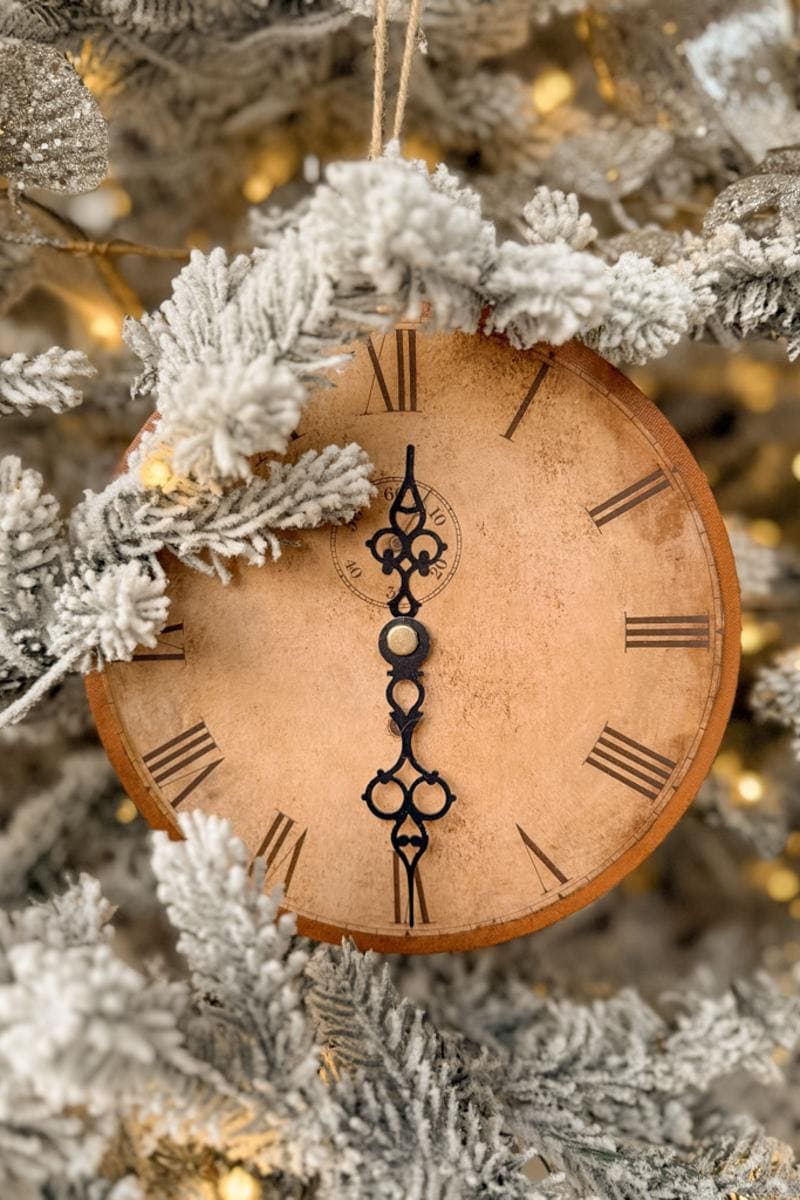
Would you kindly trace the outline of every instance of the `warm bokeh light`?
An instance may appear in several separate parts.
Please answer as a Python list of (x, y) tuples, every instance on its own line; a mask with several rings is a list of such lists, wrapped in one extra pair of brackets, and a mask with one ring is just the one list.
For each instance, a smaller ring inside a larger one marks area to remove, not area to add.
[(130, 824), (135, 820), (138, 814), (132, 799), (125, 797), (119, 804), (115, 812), (115, 819), (121, 824)]
[(235, 1167), (218, 1183), (218, 1189), (220, 1200), (259, 1200), (262, 1194), (262, 1189), (258, 1180), (241, 1167)]
[(769, 620), (763, 622), (753, 615), (745, 613), (742, 618), (741, 632), (740, 637), (742, 653), (746, 655), (756, 654), (775, 641), (780, 637), (780, 626), (778, 622)]
[(750, 521), (747, 526), (747, 532), (754, 541), (763, 546), (770, 548), (775, 548), (781, 543), (782, 533), (780, 526), (773, 520), (762, 518)]
[(302, 159), (299, 148), (295, 141), (286, 134), (277, 134), (252, 155), (249, 165), (249, 169), (242, 186), (242, 192), (250, 204), (258, 204), (267, 199), (275, 189), (288, 183), (297, 173), (301, 165)]
[(122, 323), (119, 314), (110, 310), (98, 309), (94, 314), (90, 315), (87, 321), (87, 328), (90, 335), (103, 346), (110, 349), (119, 347), (122, 343), (121, 328)]
[(771, 899), (781, 902), (787, 902), (794, 899), (800, 890), (800, 878), (796, 872), (787, 866), (776, 866), (767, 878), (765, 890)]
[(411, 134), (404, 138), (401, 144), (401, 151), (404, 158), (411, 160), (421, 160), (425, 162), (429, 171), (433, 172), (442, 159), (442, 151), (441, 146), (421, 136), (415, 134)]
[(558, 68), (547, 68), (536, 76), (531, 86), (531, 95), (535, 106), (540, 115), (547, 115), (563, 104), (573, 99), (575, 94), (575, 85), (572, 76), (567, 72)]
[(755, 772), (748, 771), (741, 774), (737, 782), (736, 789), (740, 800), (746, 804), (755, 804), (761, 801), (764, 795), (764, 783), (762, 777)]

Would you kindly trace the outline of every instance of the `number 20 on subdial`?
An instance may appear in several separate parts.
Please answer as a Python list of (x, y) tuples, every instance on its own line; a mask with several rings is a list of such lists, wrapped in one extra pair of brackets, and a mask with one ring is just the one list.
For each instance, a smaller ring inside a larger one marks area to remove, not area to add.
[[(363, 600), (380, 607), (385, 606), (395, 595), (396, 585), (378, 569), (366, 543), (370, 536), (385, 525), (388, 512), (402, 482), (401, 477), (390, 476), (374, 480), (378, 495), (370, 508), (345, 525), (332, 527), (330, 543), (332, 556), (338, 574), (344, 584)], [(449, 583), (459, 566), (462, 547), (461, 529), (455, 511), (442, 493), (423, 481), (419, 481), (427, 521), (448, 547), (442, 558), (432, 566), (429, 575), (416, 581), (415, 592), (423, 603), (440, 593)]]

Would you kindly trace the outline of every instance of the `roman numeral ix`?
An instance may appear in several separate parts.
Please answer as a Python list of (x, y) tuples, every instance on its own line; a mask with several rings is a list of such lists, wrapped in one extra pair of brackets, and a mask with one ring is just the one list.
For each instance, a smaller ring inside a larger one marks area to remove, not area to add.
[[(392, 852), (394, 919), (394, 924), (408, 924), (408, 904), (407, 883), (405, 871), (401, 872), (401, 863), (398, 855)], [(427, 905), (421, 871), (418, 865), (413, 875), (415, 919), (417, 925), (430, 923), (430, 917)]]
[(642, 648), (697, 648), (708, 649), (710, 644), (709, 635), (709, 615), (672, 616), (629, 616), (625, 614), (625, 649)]
[(651, 750), (633, 739), (606, 725), (601, 735), (585, 760), (590, 765), (651, 800), (656, 800), (677, 764), (672, 760)]
[(158, 636), (156, 646), (152, 648), (138, 652), (133, 654), (133, 661), (185, 661), (184, 632), (184, 626), (182, 622), (165, 626)]
[(515, 433), (550, 369), (550, 363), (542, 363), (529, 389), (515, 413), (506, 431), (501, 435), (508, 440), (512, 440)]
[(567, 877), (546, 853), (535, 843), (518, 823), (516, 827), (537, 877), (543, 894), (550, 890), (558, 884), (563, 884), (567, 883)]
[(299, 829), (294, 819), (278, 809), (253, 859), (264, 857), (266, 861), (266, 872), (265, 885), (274, 886), (279, 880), (283, 882), (284, 892), (288, 893), (308, 832), (307, 828)]
[(595, 525), (599, 528), (617, 518), (670, 486), (670, 482), (661, 468), (653, 472), (588, 511)]
[[(174, 809), (201, 784), (223, 762), (223, 756), (215, 757), (220, 751), (203, 720), (143, 756), (143, 760), (155, 784), (161, 787), (187, 782), (170, 802)], [(210, 757), (213, 761), (202, 762)]]
[(388, 335), (381, 340), (380, 350), (376, 351), (371, 337), (367, 341), (367, 347), (374, 373), (374, 379), (368, 396), (366, 412), (369, 412), (370, 402), (376, 383), (380, 392), (387, 412), (417, 411), (417, 375), (416, 330), (397, 328), (395, 332), (396, 386), (393, 394), (382, 368), (381, 359)]

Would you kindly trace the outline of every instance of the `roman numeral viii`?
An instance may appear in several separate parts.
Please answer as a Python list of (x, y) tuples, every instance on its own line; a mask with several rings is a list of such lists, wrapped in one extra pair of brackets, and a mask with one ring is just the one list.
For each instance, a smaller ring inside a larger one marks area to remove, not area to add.
[(670, 482), (661, 468), (653, 472), (588, 511), (595, 525), (599, 528), (626, 513), (670, 486)]
[(530, 387), (513, 416), (507, 429), (501, 436), (511, 441), (516, 431), (543, 382), (550, 368), (550, 364), (542, 363)]
[(284, 886), (284, 892), (288, 893), (308, 832), (307, 828), (300, 829), (293, 818), (279, 810), (275, 810), (275, 815), (253, 859), (264, 857), (266, 861), (266, 873), (265, 884), (271, 888), (280, 880)]
[(369, 412), (370, 401), (376, 384), (381, 394), (386, 411), (391, 412), (417, 411), (417, 374), (416, 329), (397, 328), (394, 337), (396, 371), (393, 389), (387, 380), (381, 361), (389, 335), (382, 338), (380, 347), (377, 352), (371, 337), (367, 342), (367, 347), (374, 373), (374, 377), (368, 398), (366, 411)]
[(218, 747), (203, 720), (144, 755), (143, 760), (155, 784), (162, 788), (177, 784), (185, 784), (170, 802), (174, 809), (188, 796), (224, 761)]
[(637, 741), (606, 725), (601, 735), (585, 760), (590, 765), (650, 799), (656, 800), (677, 764), (672, 760), (651, 750)]
[(553, 861), (531, 838), (518, 823), (516, 827), (537, 877), (543, 894), (560, 884), (565, 884), (568, 878)]
[(133, 661), (185, 661), (184, 632), (184, 626), (181, 622), (165, 626), (158, 636), (156, 646), (133, 654)]
[[(397, 854), (392, 850), (394, 920), (394, 924), (408, 924), (408, 893), (406, 872), (401, 868), (401, 864)], [(414, 873), (414, 898), (415, 920), (417, 925), (430, 923), (430, 917), (426, 899), (421, 871), (418, 865)]]
[(709, 615), (633, 617), (625, 614), (625, 649), (642, 648), (709, 648)]

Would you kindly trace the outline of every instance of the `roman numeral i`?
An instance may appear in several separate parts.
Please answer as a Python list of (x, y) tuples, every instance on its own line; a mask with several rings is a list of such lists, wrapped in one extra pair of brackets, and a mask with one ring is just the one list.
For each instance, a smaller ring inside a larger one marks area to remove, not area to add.
[(372, 338), (367, 339), (367, 348), (373, 368), (374, 376), (367, 402), (367, 414), (376, 383), (381, 394), (386, 412), (417, 411), (417, 374), (416, 329), (396, 328), (394, 340), (396, 369), (393, 390), (382, 368), (381, 358), (389, 335), (382, 337), (380, 348), (376, 351)]
[(661, 468), (653, 472), (588, 511), (595, 525), (599, 528), (626, 513), (670, 486), (670, 482)]
[(671, 616), (629, 616), (625, 614), (625, 649), (642, 648), (709, 648), (709, 615)]
[(181, 622), (165, 626), (157, 638), (157, 643), (155, 647), (134, 653), (132, 661), (185, 661), (184, 626)]
[(215, 757), (220, 751), (205, 723), (201, 721), (147, 753), (142, 758), (155, 784), (162, 788), (189, 781), (170, 802), (174, 809), (201, 784), (224, 760), (222, 755)]
[[(408, 924), (408, 898), (407, 879), (405, 870), (401, 870), (401, 865), (398, 855), (392, 850), (393, 886), (394, 918), (394, 924)], [(418, 865), (414, 872), (414, 898), (415, 920), (416, 924), (429, 924), (430, 920), (420, 867)]]
[(300, 830), (294, 819), (279, 810), (275, 810), (275, 815), (257, 851), (250, 869), (251, 873), (256, 858), (264, 857), (266, 861), (265, 885), (272, 888), (280, 879), (284, 886), (284, 893), (288, 891), (306, 840), (307, 828)]
[(533, 400), (543, 383), (546, 376), (550, 369), (550, 363), (542, 363), (530, 387), (513, 416), (507, 429), (501, 436), (510, 441), (528, 410)]
[(655, 800), (663, 789), (676, 765), (672, 760), (651, 750), (637, 741), (607, 725), (587, 757), (586, 763), (650, 799)]

